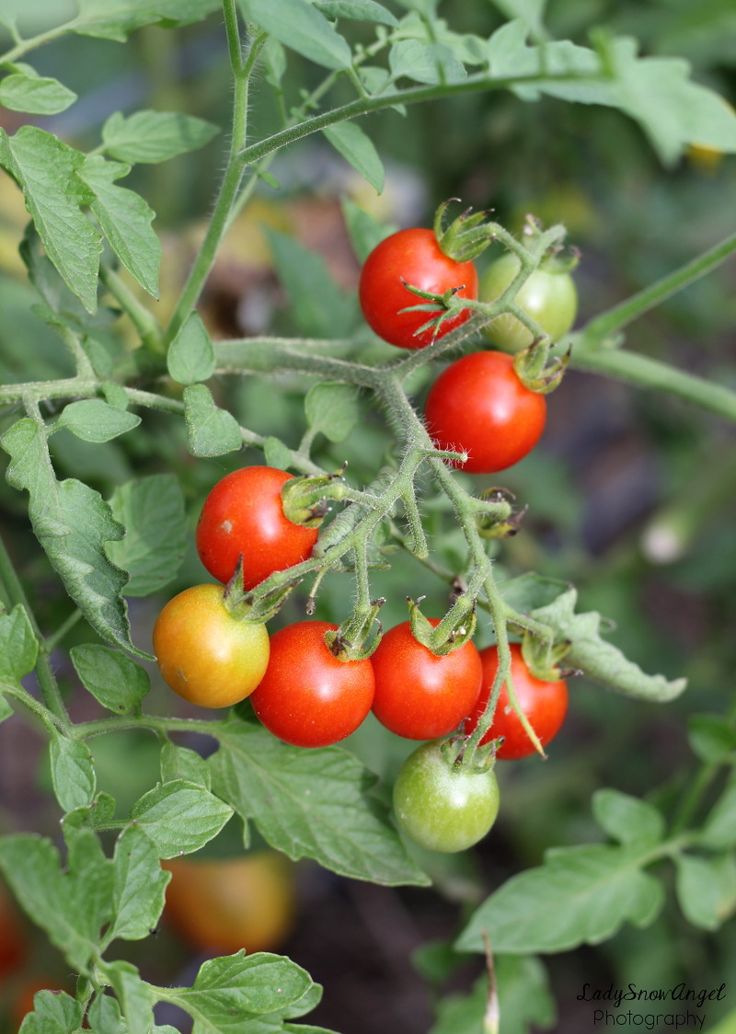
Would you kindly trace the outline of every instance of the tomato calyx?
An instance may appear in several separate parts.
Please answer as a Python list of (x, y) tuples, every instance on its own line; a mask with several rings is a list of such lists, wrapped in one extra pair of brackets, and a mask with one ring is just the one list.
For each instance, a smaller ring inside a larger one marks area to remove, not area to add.
[(529, 347), (516, 354), (513, 363), (515, 372), (524, 386), (535, 393), (544, 395), (549, 394), (560, 385), (570, 361), (572, 350), (570, 346), (564, 356), (554, 356), (548, 366), (548, 362), (552, 341), (547, 337), (535, 339)]
[(282, 505), (285, 516), (293, 523), (310, 528), (318, 528), (331, 508), (330, 501), (341, 501), (345, 496), (345, 486), (343, 478), (344, 467), (334, 473), (313, 476), (309, 475), (295, 477), (286, 482), (281, 491)]
[(490, 487), (482, 492), (478, 501), (479, 506), (476, 518), (476, 524), (479, 534), (486, 539), (491, 539), (512, 537), (517, 534), (528, 511), (528, 505), (524, 505), (520, 510), (514, 511), (513, 506), (515, 495), (507, 489), (500, 487)]
[(556, 642), (541, 639), (526, 632), (522, 639), (521, 648), (524, 662), (531, 673), (534, 677), (543, 681), (552, 682), (583, 674), (579, 669), (561, 665), (561, 661), (568, 655), (573, 643), (567, 639)]
[(452, 770), (478, 774), (490, 771), (495, 767), (497, 750), (503, 742), (503, 737), (498, 737), (479, 747), (471, 753), (467, 750), (470, 738), (460, 734), (455, 734), (442, 741), (440, 745), (440, 752), (443, 759)]
[(471, 207), (467, 208), (446, 226), (445, 219), (449, 206), (455, 202), (460, 203), (460, 198), (450, 198), (440, 204), (435, 213), (433, 227), (438, 244), (443, 253), (454, 260), (460, 262), (470, 261), (479, 256), (495, 238), (495, 224), (488, 221), (489, 212), (484, 210), (473, 212)]
[(325, 642), (334, 656), (341, 660), (365, 660), (371, 656), (379, 644), (383, 631), (382, 623), (378, 618), (379, 611), (386, 601), (383, 596), (371, 601), (367, 607), (357, 608), (350, 617), (336, 630), (325, 632)]
[(457, 597), (451, 608), (438, 624), (434, 624), (421, 612), (420, 605), (425, 597), (420, 597), (416, 600), (406, 597), (409, 608), (411, 630), (415, 639), (437, 656), (444, 656), (460, 648), (471, 641), (476, 629), (477, 620), (475, 599), (466, 592)]
[(224, 589), (223, 600), (225, 606), (234, 619), (253, 623), (262, 624), (270, 620), (278, 613), (288, 597), (296, 586), (298, 579), (286, 585), (281, 585), (263, 592), (255, 591), (246, 591), (243, 587), (243, 558), (241, 554), (236, 570)]

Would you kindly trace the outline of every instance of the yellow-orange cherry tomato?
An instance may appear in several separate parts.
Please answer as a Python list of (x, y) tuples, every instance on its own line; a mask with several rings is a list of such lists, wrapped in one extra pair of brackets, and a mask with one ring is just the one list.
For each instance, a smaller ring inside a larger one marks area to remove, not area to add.
[(279, 948), (292, 928), (295, 914), (295, 888), (292, 864), (284, 857), (272, 851), (260, 851), (243, 857), (231, 859), (174, 859), (163, 864), (173, 876), (166, 892), (166, 917), (179, 935), (194, 948), (219, 955), (231, 954), (243, 948), (248, 952), (269, 951)]
[(153, 631), (153, 643), (159, 667), (166, 682), (179, 695), (190, 702), (207, 708), (220, 708), (230, 706), (249, 696), (260, 682), (266, 670), (270, 653), (269, 638), (265, 625), (236, 618), (225, 605), (223, 586), (203, 583), (183, 591), (167, 603), (159, 615)]

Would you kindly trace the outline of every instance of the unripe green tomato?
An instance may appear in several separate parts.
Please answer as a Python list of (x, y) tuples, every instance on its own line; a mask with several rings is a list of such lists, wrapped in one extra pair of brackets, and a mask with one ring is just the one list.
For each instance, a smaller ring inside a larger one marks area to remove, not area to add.
[(393, 791), (394, 812), (399, 826), (415, 842), (426, 849), (447, 853), (463, 851), (480, 841), (491, 829), (499, 810), (499, 791), (494, 770), (459, 769), (450, 765), (443, 755), (440, 740), (422, 745), (406, 759), (399, 772)]
[[(570, 273), (536, 269), (521, 287), (515, 299), (517, 305), (539, 324), (552, 340), (556, 341), (570, 330), (575, 320), (578, 302), (576, 286)], [(515, 278), (519, 270), (520, 262), (517, 256), (507, 253), (492, 263), (481, 277), (479, 296), (481, 301), (488, 302), (496, 300)], [(486, 327), (485, 334), (490, 342), (502, 348), (517, 352), (529, 346), (533, 339), (531, 332), (513, 315), (505, 314), (496, 318)]]

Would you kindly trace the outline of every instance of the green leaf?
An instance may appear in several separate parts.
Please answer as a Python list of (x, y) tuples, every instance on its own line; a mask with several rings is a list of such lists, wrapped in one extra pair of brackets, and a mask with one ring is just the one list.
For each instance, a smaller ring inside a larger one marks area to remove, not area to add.
[(678, 901), (685, 917), (692, 924), (702, 929), (716, 930), (736, 912), (736, 858), (730, 853), (707, 858), (686, 854), (677, 854), (675, 858), (677, 874), (676, 887)]
[(614, 646), (601, 638), (601, 616), (596, 612), (577, 614), (575, 610), (577, 599), (577, 590), (572, 588), (560, 595), (550, 604), (532, 611), (531, 616), (536, 620), (551, 627), (559, 640), (568, 640), (571, 644), (570, 650), (565, 656), (565, 664), (580, 669), (589, 677), (626, 696), (660, 702), (672, 701), (683, 692), (687, 684), (686, 679), (667, 680), (663, 675), (647, 675), (637, 665), (630, 661)]
[(294, 860), (308, 856), (338, 874), (388, 885), (427, 885), (428, 879), (410, 859), (388, 817), (386, 809), (369, 793), (373, 780), (357, 759), (339, 747), (305, 751), (282, 743), (260, 727), (235, 719), (220, 729), (220, 748), (210, 760), (215, 790), (231, 803), (244, 819), (253, 819), (265, 841)]
[(544, 34), (543, 16), (547, 0), (493, 0), (497, 8), (509, 19), (520, 19), (531, 33), (540, 37)]
[(236, 954), (207, 961), (201, 966), (192, 988), (175, 988), (170, 993), (176, 1004), (195, 1015), (206, 1017), (206, 1026), (202, 1024), (202, 1029), (220, 1032), (246, 1030), (248, 1018), (282, 1012), (305, 995), (313, 982), (307, 972), (287, 958), (273, 954), (261, 952), (246, 956), (242, 949)]
[(341, 203), (343, 215), (353, 249), (358, 260), (362, 263), (380, 242), (396, 230), (395, 226), (380, 223), (371, 215), (362, 209), (349, 198), (344, 198)]
[(110, 996), (100, 992), (95, 998), (88, 1011), (87, 1020), (94, 1034), (129, 1034), (127, 1024), (123, 1021), (119, 1006), (116, 1000)]
[[(541, 962), (533, 956), (500, 956), (495, 958), (499, 1005), (503, 1034), (528, 1034), (532, 1030), (553, 1028), (556, 1020), (555, 1002), (551, 995), (546, 972)], [(470, 994), (449, 996), (439, 1003), (436, 1022), (429, 1034), (477, 1034), (481, 1031), (487, 1007), (488, 985), (487, 979), (484, 975), (476, 981)]]
[(153, 1009), (155, 1002), (153, 991), (140, 977), (136, 968), (127, 962), (119, 961), (101, 967), (111, 983), (121, 1007), (129, 1031), (147, 1034), (152, 1030), (154, 1020)]
[(102, 249), (102, 237), (81, 208), (90, 202), (89, 192), (76, 174), (86, 157), (51, 134), (32, 126), (22, 126), (13, 137), (0, 129), (0, 163), (18, 183), (23, 192), (26, 204), (49, 257), (71, 291), (91, 314), (96, 309), (99, 261)]
[(200, 785), (179, 779), (172, 782), (160, 784), (140, 798), (133, 807), (131, 817), (153, 842), (161, 858), (169, 858), (197, 851), (219, 833), (232, 816), (234, 809)]
[(150, 678), (146, 670), (121, 653), (98, 644), (82, 644), (72, 648), (70, 654), (73, 665), (80, 679), (85, 687), (103, 707), (120, 715), (129, 714), (137, 709), (150, 689)]
[(108, 545), (108, 555), (117, 566), (130, 574), (130, 580), (124, 591), (127, 596), (148, 596), (160, 590), (177, 577), (185, 554), (188, 539), (183, 496), (178, 479), (172, 474), (157, 474), (131, 481), (115, 489), (109, 503), (114, 517), (125, 529), (124, 538)]
[(385, 175), (382, 161), (372, 141), (357, 123), (346, 121), (327, 128), (322, 132), (328, 141), (349, 164), (374, 187), (378, 195), (383, 191)]
[(306, 0), (280, 0), (277, 6), (270, 0), (240, 0), (244, 18), (260, 27), (287, 47), (294, 50), (310, 60), (326, 68), (337, 70), (350, 68), (352, 58), (349, 45), (320, 12)]
[(16, 422), (0, 439), (0, 444), (12, 457), (5, 477), (14, 488), (29, 491), (29, 513), (35, 534), (70, 595), (92, 627), (104, 638), (142, 656), (148, 656), (135, 648), (131, 642), (125, 604), (120, 595), (127, 579), (127, 575), (108, 561), (106, 548), (109, 543), (122, 537), (123, 529), (113, 518), (110, 509), (98, 493), (73, 478), (57, 483), (51, 463), (45, 435), (33, 419), (25, 418)]
[(41, 115), (52, 115), (64, 111), (77, 99), (77, 95), (55, 79), (38, 75), (30, 69), (5, 76), (0, 82), (0, 105), (15, 111)]
[(264, 457), (268, 465), (281, 469), (286, 469), (291, 465), (292, 459), (291, 451), (277, 438), (270, 436), (263, 443)]
[(353, 386), (333, 382), (323, 382), (312, 386), (305, 397), (305, 410), (307, 422), (312, 429), (321, 432), (331, 441), (336, 443), (345, 440), (360, 419), (360, 413), (357, 401), (357, 392)]
[(131, 170), (129, 165), (107, 160), (100, 155), (94, 155), (86, 158), (78, 174), (94, 195), (91, 205), (92, 210), (113, 250), (123, 265), (145, 290), (155, 298), (159, 298), (159, 273), (161, 258), (161, 244), (151, 225), (155, 214), (142, 197), (133, 191), (116, 185), (117, 180), (128, 175)]
[(645, 847), (651, 847), (662, 841), (665, 831), (665, 821), (660, 812), (650, 804), (636, 798), (611, 789), (603, 789), (596, 792), (593, 797), (593, 814), (599, 825), (613, 838), (624, 844), (635, 844)]
[(79, 13), (73, 24), (74, 31), (78, 34), (124, 42), (130, 32), (145, 25), (161, 23), (167, 26), (184, 25), (199, 21), (220, 7), (219, 0), (78, 0)]
[(719, 715), (711, 714), (692, 715), (688, 721), (688, 728), (689, 740), (691, 748), (700, 759), (708, 763), (722, 764), (736, 752), (736, 728), (725, 718)]
[(82, 742), (54, 733), (51, 738), (49, 747), (52, 783), (56, 797), (64, 812), (71, 812), (77, 808), (89, 806), (94, 799), (96, 788), (96, 778), (92, 756), (87, 746)]
[(455, 56), (452, 50), (444, 44), (426, 43), (416, 39), (404, 39), (394, 44), (389, 53), (389, 66), (394, 79), (408, 78), (417, 82), (428, 84), (450, 83), (459, 82), (467, 78), (467, 73), (463, 65)]
[(507, 604), (514, 609), (523, 613), (537, 609), (552, 603), (569, 588), (569, 583), (561, 580), (540, 575), (534, 572), (529, 572), (509, 579), (499, 578), (498, 588)]
[(707, 818), (699, 839), (700, 843), (707, 847), (717, 849), (725, 849), (736, 847), (736, 770), (731, 776), (721, 796), (712, 809)]
[(211, 393), (205, 385), (197, 384), (185, 388), (184, 393), (185, 415), (189, 451), (196, 457), (213, 457), (239, 450), (242, 446), (242, 439), (239, 425), (231, 413), (216, 406)]
[(109, 117), (102, 128), (102, 141), (105, 152), (114, 158), (129, 164), (158, 163), (203, 147), (219, 133), (219, 128), (208, 121), (179, 113), (142, 110), (127, 117), (118, 112)]
[(101, 927), (112, 915), (112, 866), (103, 854), (97, 836), (90, 830), (75, 831), (69, 845), (68, 872), (62, 873), (58, 851), (50, 840), (31, 834), (19, 834), (0, 838), (0, 868), (19, 903), (34, 922), (46, 931), (52, 943), (60, 950), (75, 969), (83, 971), (99, 944)]
[(0, 679), (4, 679), (11, 683), (17, 683), (34, 669), (38, 654), (38, 642), (24, 606), (17, 604), (10, 613), (0, 613)]
[(189, 385), (208, 380), (215, 371), (215, 355), (211, 339), (199, 315), (195, 312), (190, 315), (179, 331), (169, 347), (167, 355), (167, 365), (170, 376), (180, 384)]
[(398, 25), (398, 20), (387, 8), (373, 0), (315, 0), (314, 6), (330, 19), (344, 19), (375, 23), (394, 27)]
[(565, 951), (584, 943), (597, 944), (611, 937), (626, 920), (640, 926), (649, 925), (663, 904), (663, 890), (660, 881), (640, 870), (647, 853), (640, 850), (599, 845), (548, 850), (544, 864), (513, 877), (488, 898), (473, 915), (456, 944), (460, 951), (484, 951), (483, 933), (487, 932), (494, 950), (501, 954), (547, 953)]
[(196, 752), (190, 749), (178, 746), (168, 740), (162, 746), (160, 759), (161, 769), (161, 778), (164, 783), (182, 780), (204, 786), (208, 791), (211, 787), (211, 773), (206, 761)]
[(172, 875), (162, 870), (159, 861), (158, 853), (154, 844), (140, 828), (132, 826), (124, 830), (118, 839), (114, 859), (114, 918), (109, 935), (110, 939), (140, 940), (148, 937), (157, 925), (164, 907), (166, 887)]
[(349, 335), (357, 320), (357, 311), (354, 298), (339, 288), (331, 276), (322, 258), (304, 247), (292, 238), (269, 228), (267, 236), (277, 272), (289, 298), (291, 314), (299, 330), (305, 335), (311, 337), (336, 338)]
[(53, 992), (49, 990), (43, 990), (34, 995), (34, 1011), (25, 1017), (20, 1028), (20, 1034), (75, 1034), (81, 1025), (83, 1012), (81, 1004), (64, 992)]
[(109, 441), (137, 427), (141, 421), (139, 416), (109, 405), (100, 399), (90, 399), (71, 403), (66, 406), (59, 417), (57, 426), (66, 428), (82, 440), (98, 444)]

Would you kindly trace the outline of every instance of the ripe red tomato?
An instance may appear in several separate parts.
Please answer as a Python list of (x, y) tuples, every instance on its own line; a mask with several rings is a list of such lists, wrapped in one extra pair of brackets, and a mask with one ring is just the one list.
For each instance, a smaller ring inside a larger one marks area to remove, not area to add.
[(322, 621), (306, 621), (293, 624), (275, 633), (271, 639), (271, 656), (266, 673), (251, 698), (255, 712), (264, 726), (281, 740), (299, 747), (323, 747), (342, 740), (357, 729), (369, 712), (373, 701), (375, 681), (371, 660), (340, 660), (330, 649), (324, 639), (325, 633), (337, 627)]
[(242, 554), (244, 587), (249, 590), (276, 571), (286, 569), (308, 558), (318, 538), (318, 530), (293, 523), (284, 514), (280, 490), (292, 476), (282, 470), (265, 466), (254, 466), (240, 469), (222, 478), (211, 490), (204, 503), (196, 533), (197, 548), (201, 561), (213, 577), (226, 584), (233, 575)]
[[(366, 320), (375, 332), (386, 341), (401, 348), (412, 349), (422, 348), (431, 343), (434, 337), (434, 327), (415, 336), (415, 332), (435, 314), (425, 311), (401, 313), (402, 309), (422, 303), (422, 299), (408, 290), (402, 281), (428, 292), (441, 295), (454, 288), (463, 288), (457, 292), (460, 297), (476, 299), (478, 290), (477, 272), (472, 261), (457, 262), (442, 251), (432, 230), (425, 228), (409, 228), (394, 233), (379, 243), (366, 259), (361, 272), (359, 288), (360, 303)], [(451, 319), (442, 322), (437, 336), (441, 337), (466, 321), (472, 313), (467, 309)]]
[[(544, 747), (558, 734), (564, 721), (568, 706), (568, 689), (565, 680), (544, 681), (535, 677), (527, 668), (519, 644), (511, 644), (511, 675), (519, 704)], [(501, 690), (492, 726), (480, 742), (484, 744), (495, 738), (503, 736), (505, 740), (495, 755), (505, 761), (519, 759), (535, 753), (535, 749), (510, 704), (505, 683)], [(465, 731), (468, 735), (474, 730), (486, 707), (498, 667), (498, 654), (495, 645), (480, 652), (483, 674), (482, 688), (473, 715), (466, 724)]]
[[(396, 626), (386, 633), (371, 658), (376, 677), (376, 687), (373, 710), (379, 721), (395, 734), (411, 739), (424, 740), (444, 736), (457, 727), (462, 720), (471, 714), (480, 690), (482, 671), (479, 654), (471, 641), (447, 654), (439, 657), (415, 639), (408, 621)], [(430, 619), (434, 627), (440, 622), (436, 619)]]
[(544, 396), (527, 388), (517, 376), (511, 356), (493, 351), (483, 351), (468, 355), (450, 365), (436, 380), (427, 398), (425, 412), (428, 428), (436, 444), (442, 449), (465, 450), (469, 457), (461, 469), (474, 473), (489, 473), (502, 470), (515, 464), (532, 450), (543, 433), (546, 417), (546, 400)]
[(292, 927), (295, 913), (295, 884), (293, 867), (284, 856), (264, 849), (242, 857), (223, 859), (176, 858), (162, 864), (173, 875), (166, 891), (166, 917), (181, 937), (197, 950), (225, 955), (244, 949), (249, 953), (274, 950), (280, 947)]
[(266, 669), (269, 657), (269, 639), (265, 625), (236, 618), (225, 606), (223, 589), (220, 585), (202, 584), (183, 591), (167, 603), (158, 616), (153, 633), (153, 644), (159, 667), (166, 682), (180, 696), (197, 705), (210, 708), (219, 708), (233, 705), (251, 694), (260, 681)]
[(499, 807), (499, 789), (493, 769), (478, 769), (451, 766), (443, 756), (440, 742), (431, 742), (421, 746), (408, 757), (401, 767), (393, 791), (394, 811), (399, 827), (418, 844), (429, 850), (450, 853), (466, 850), (484, 837), (495, 822)]

